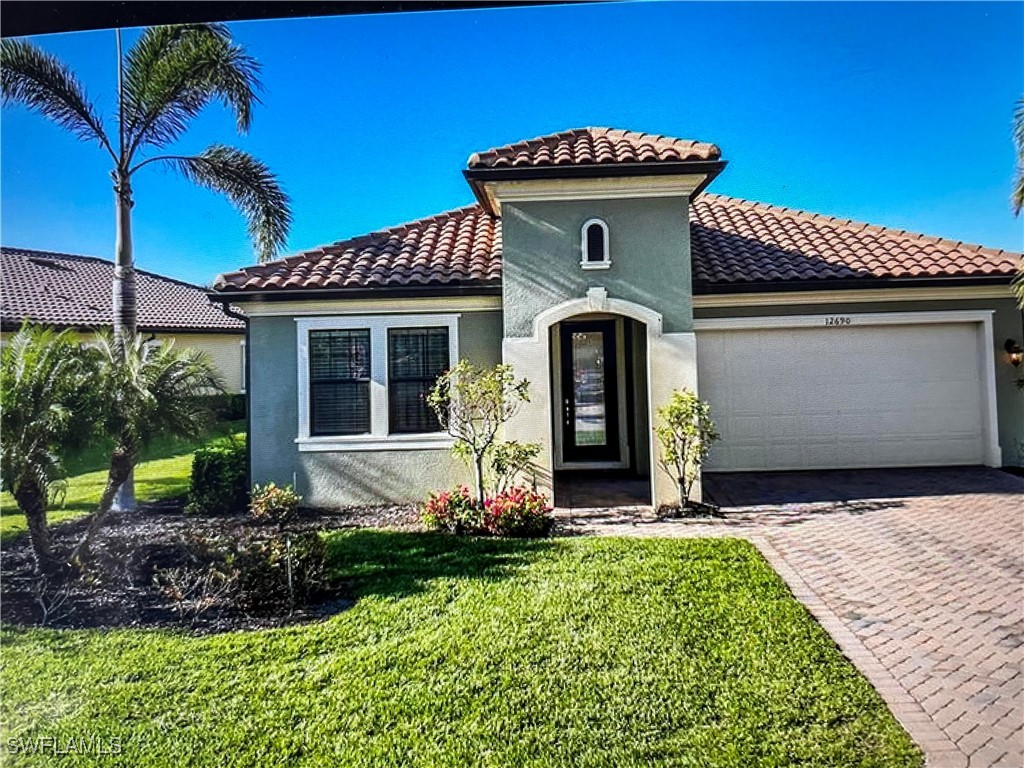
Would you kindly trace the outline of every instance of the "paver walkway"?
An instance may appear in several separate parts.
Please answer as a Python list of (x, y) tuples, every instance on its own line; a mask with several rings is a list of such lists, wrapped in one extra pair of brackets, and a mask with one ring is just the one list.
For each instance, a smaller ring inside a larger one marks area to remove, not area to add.
[[(928, 764), (983, 768), (1024, 765), (1024, 480), (996, 470), (973, 469), (903, 470), (751, 476), (708, 488), (716, 498), (747, 502), (768, 499), (771, 504), (724, 508), (725, 518), (709, 520), (655, 521), (630, 510), (556, 511), (564, 528), (607, 535), (740, 536), (756, 542), (843, 649), (869, 677), (926, 752)], [(787, 498), (802, 499), (795, 504), (780, 503)], [(839, 501), (821, 501), (830, 494)]]

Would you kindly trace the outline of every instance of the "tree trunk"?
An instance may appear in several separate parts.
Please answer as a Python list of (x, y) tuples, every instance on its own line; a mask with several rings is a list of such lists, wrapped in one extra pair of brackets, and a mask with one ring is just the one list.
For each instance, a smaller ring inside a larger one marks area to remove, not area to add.
[[(136, 274), (134, 269), (133, 246), (131, 228), (131, 214), (133, 202), (130, 180), (124, 172), (116, 172), (115, 177), (116, 223), (116, 253), (112, 291), (113, 329), (116, 350), (123, 356), (126, 343), (130, 343), (137, 331), (137, 297)], [(129, 476), (120, 486), (113, 503), (117, 511), (133, 511), (136, 507), (133, 468), (129, 467)]]
[(483, 508), (485, 499), (484, 494), (483, 467), (484, 458), (481, 454), (480, 456), (475, 457), (474, 466), (475, 480), (477, 500), (481, 508)]
[(71, 562), (79, 567), (89, 558), (92, 539), (101, 527), (104, 520), (112, 507), (115, 496), (122, 485), (130, 477), (135, 458), (127, 451), (120, 447), (116, 447), (112, 454), (111, 464), (106, 485), (102, 494), (97, 511), (93, 514), (83, 538), (77, 546), (71, 558)]
[(56, 562), (52, 554), (49, 531), (47, 526), (46, 511), (47, 496), (45, 490), (40, 489), (32, 483), (21, 483), (13, 495), (19, 507), (26, 516), (30, 539), (35, 559), (35, 573), (40, 574), (53, 572), (56, 568)]

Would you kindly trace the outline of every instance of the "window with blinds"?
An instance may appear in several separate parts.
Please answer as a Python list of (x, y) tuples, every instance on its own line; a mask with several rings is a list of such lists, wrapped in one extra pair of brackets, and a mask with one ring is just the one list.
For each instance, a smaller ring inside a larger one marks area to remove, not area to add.
[(436, 414), (427, 402), (427, 396), (434, 386), (439, 375), (449, 368), (449, 332), (447, 327), (432, 328), (391, 328), (388, 332), (388, 378), (389, 432), (393, 434), (400, 433), (424, 433), (437, 432), (441, 430)]
[(371, 371), (370, 332), (367, 328), (347, 330), (310, 330), (309, 335), (310, 418), (310, 435), (317, 436), (365, 434), (371, 432), (370, 391)]

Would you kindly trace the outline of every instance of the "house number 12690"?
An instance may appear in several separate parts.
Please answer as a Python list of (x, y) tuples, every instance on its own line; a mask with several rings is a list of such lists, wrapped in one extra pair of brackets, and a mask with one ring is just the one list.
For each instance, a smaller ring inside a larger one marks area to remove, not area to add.
[(825, 318), (825, 326), (828, 327), (843, 326), (850, 325), (852, 321), (850, 316), (830, 316)]

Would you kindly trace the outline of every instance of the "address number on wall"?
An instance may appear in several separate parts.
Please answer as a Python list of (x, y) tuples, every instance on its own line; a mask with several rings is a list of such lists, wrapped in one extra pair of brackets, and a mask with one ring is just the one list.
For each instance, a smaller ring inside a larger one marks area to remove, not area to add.
[(849, 316), (826, 316), (824, 325), (827, 327), (847, 326), (852, 324), (852, 318)]

